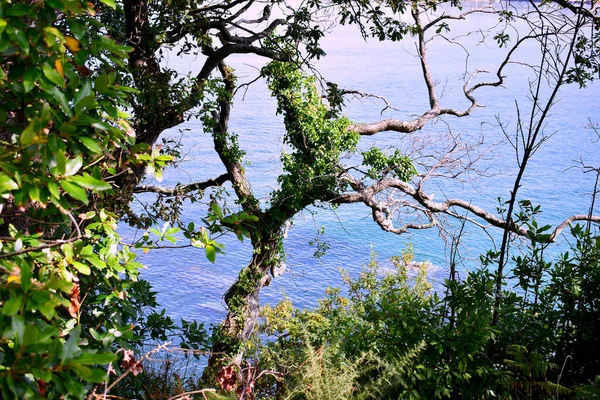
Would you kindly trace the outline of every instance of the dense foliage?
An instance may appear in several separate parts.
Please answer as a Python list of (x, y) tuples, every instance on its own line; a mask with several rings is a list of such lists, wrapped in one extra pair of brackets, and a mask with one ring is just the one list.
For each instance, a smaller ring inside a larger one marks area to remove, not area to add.
[(107, 365), (117, 359), (117, 353), (145, 337), (160, 337), (165, 331), (151, 328), (173, 324), (166, 320), (145, 323), (147, 308), (157, 306), (148, 284), (137, 279), (139, 264), (128, 246), (123, 246), (116, 230), (119, 206), (130, 199), (120, 197), (115, 181), (133, 165), (142, 164), (135, 154), (144, 148), (134, 146), (135, 138), (125, 112), (132, 89), (121, 85), (124, 62), (130, 49), (105, 36), (92, 4), (84, 1), (57, 0), (42, 2), (0, 2), (0, 50), (2, 57), (0, 68), (0, 228), (0, 302), (0, 392), (3, 398), (81, 398), (97, 384), (107, 379)]
[[(486, 267), (471, 273), (462, 281), (446, 280), (444, 294), (434, 292), (426, 279), (426, 264), (408, 263), (399, 258), (394, 260), (395, 271), (382, 271), (375, 259), (354, 279), (344, 274), (345, 290), (329, 289), (317, 308), (305, 311), (294, 309), (289, 300), (263, 310), (264, 320), (261, 332), (275, 339), (266, 343), (259, 353), (260, 367), (281, 372), (286, 378), (261, 387), (267, 397), (303, 399), (336, 398), (410, 399), (459, 398), (593, 398), (599, 394), (600, 372), (597, 355), (599, 320), (596, 292), (598, 287), (600, 237), (576, 225), (572, 231), (575, 240), (571, 250), (551, 261), (544, 257), (541, 247), (533, 242), (527, 253), (515, 258), (516, 267), (510, 280), (519, 282), (514, 289), (505, 292), (499, 325), (491, 327), (494, 279)], [(335, 395), (323, 397), (324, 390), (335, 390)]]
[[(599, 282), (600, 239), (591, 228), (573, 227), (573, 250), (549, 262), (544, 247), (568, 224), (552, 232), (532, 221), (533, 212), (511, 216), (524, 167), (543, 139), (537, 137), (559, 86), (569, 81), (584, 85), (599, 69), (595, 58), (597, 29), (589, 41), (580, 31), (587, 21), (598, 25), (598, 19), (582, 8), (573, 10), (576, 19), (557, 9), (521, 16), (531, 31), (518, 40), (496, 72), (497, 80), (470, 84), (481, 69), (465, 79), (464, 94), (470, 105), (464, 110), (442, 107), (427, 60), (427, 42), (450, 27), (445, 20), (463, 20), (467, 14), (428, 19), (442, 2), (309, 1), (292, 8), (282, 1), (269, 1), (257, 17), (252, 0), (202, 1), (101, 0), (97, 5), (83, 0), (0, 1), (0, 391), (3, 398), (76, 398), (113, 395), (134, 398), (158, 398), (189, 389), (204, 397), (217, 386), (230, 397), (301, 398), (539, 398), (598, 394)], [(299, 311), (288, 302), (264, 310), (265, 320), (258, 337), (254, 331), (259, 319), (259, 292), (286, 267), (283, 239), (291, 220), (308, 207), (319, 204), (361, 203), (371, 210), (374, 221), (384, 230), (396, 233), (437, 226), (447, 216), (466, 220), (469, 212), (504, 231), (502, 250), (483, 257), (481, 269), (458, 281), (452, 273), (443, 294), (432, 292), (424, 270), (410, 271), (410, 256), (395, 260), (396, 272), (382, 275), (374, 260), (357, 280), (345, 275), (346, 291), (331, 289), (317, 310)], [(473, 94), (479, 88), (503, 85), (503, 68), (524, 39), (540, 40), (543, 46), (529, 130), (521, 125), (514, 149), (523, 154), (507, 212), (488, 213), (466, 201), (435, 203), (422, 184), (434, 175), (460, 176), (471, 149), (453, 137), (444, 154), (424, 154), (418, 166), (397, 147), (388, 152), (375, 146), (358, 154), (359, 137), (389, 130), (410, 135), (441, 116), (468, 117), (479, 105)], [(343, 116), (344, 95), (383, 98), (345, 89), (309, 74), (313, 61), (325, 55), (321, 47), (323, 19), (356, 25), (364, 37), (395, 41), (413, 35), (430, 106), (411, 120), (386, 119), (369, 125), (354, 122)], [(149, 284), (137, 278), (140, 265), (132, 248), (148, 251), (166, 243), (199, 248), (211, 263), (224, 250), (217, 237), (230, 232), (252, 243), (252, 256), (223, 298), (229, 314), (209, 340), (200, 323), (182, 320), (178, 327), (158, 306)], [(282, 168), (268, 201), (257, 198), (245, 171), (245, 151), (228, 125), (238, 87), (236, 73), (227, 63), (228, 56), (252, 53), (266, 60), (256, 79), (264, 79), (284, 120)], [(169, 188), (141, 184), (146, 173), (161, 178), (161, 171), (182, 149), (155, 144), (162, 132), (196, 116), (211, 139), (224, 171), (222, 176)], [(190, 376), (169, 383), (170, 370), (149, 369), (141, 380), (132, 376), (143, 372), (132, 350), (147, 351), (147, 339), (165, 341), (174, 336), (181, 350), (212, 350), (202, 381)], [(505, 244), (516, 236), (530, 239), (528, 251), (516, 257), (509, 282), (517, 287), (504, 291)], [(164, 64), (168, 54), (205, 57), (196, 75), (183, 75)], [(183, 204), (202, 201), (205, 190), (228, 183), (232, 190), (212, 190), (204, 215), (184, 224), (181, 217)], [(147, 230), (136, 243), (125, 243), (116, 231), (119, 220)], [(134, 192), (157, 193), (157, 201), (138, 212), (130, 207)], [(505, 32), (515, 15), (496, 11), (500, 17), (497, 40), (504, 47), (512, 40)], [(403, 209), (421, 215), (402, 227), (394, 213)], [(539, 97), (541, 81), (547, 81), (552, 93), (545, 107)], [(250, 350), (259, 350), (255, 359), (244, 358)], [(591, 213), (570, 220), (593, 220)], [(166, 379), (153, 386), (147, 379)]]

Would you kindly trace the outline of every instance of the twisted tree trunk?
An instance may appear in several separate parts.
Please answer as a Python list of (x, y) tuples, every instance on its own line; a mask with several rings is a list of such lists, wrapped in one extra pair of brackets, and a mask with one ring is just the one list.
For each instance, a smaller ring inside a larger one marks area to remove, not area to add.
[(241, 363), (243, 355), (243, 346), (250, 338), (258, 321), (260, 310), (259, 293), (262, 288), (270, 284), (271, 278), (282, 264), (282, 258), (281, 243), (283, 238), (282, 225), (280, 224), (273, 228), (253, 235), (253, 255), (248, 265), (241, 270), (236, 280), (224, 295), (224, 299), (228, 312), (215, 337), (212, 347), (207, 368), (203, 372), (202, 381), (209, 386), (214, 386), (217, 373), (223, 366)]

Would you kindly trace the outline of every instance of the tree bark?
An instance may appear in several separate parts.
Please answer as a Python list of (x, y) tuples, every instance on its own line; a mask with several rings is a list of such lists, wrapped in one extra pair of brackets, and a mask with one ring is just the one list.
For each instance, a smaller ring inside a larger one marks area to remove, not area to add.
[(280, 225), (262, 235), (256, 235), (253, 241), (253, 255), (248, 265), (240, 271), (237, 279), (223, 296), (228, 312), (220, 326), (209, 357), (208, 366), (204, 369), (201, 380), (205, 384), (211, 387), (215, 385), (215, 377), (223, 366), (234, 364), (238, 365), (242, 362), (244, 345), (250, 338), (258, 322), (260, 311), (259, 293), (262, 288), (270, 284), (272, 272), (282, 263), (281, 256), (282, 226)]

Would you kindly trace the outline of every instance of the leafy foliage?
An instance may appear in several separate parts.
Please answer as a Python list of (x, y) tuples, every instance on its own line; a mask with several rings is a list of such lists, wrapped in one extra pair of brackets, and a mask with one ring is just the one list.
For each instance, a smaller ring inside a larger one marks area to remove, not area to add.
[(364, 159), (363, 164), (369, 167), (368, 174), (369, 177), (375, 179), (383, 177), (388, 174), (398, 178), (404, 181), (410, 180), (417, 172), (413, 165), (412, 161), (407, 157), (402, 155), (400, 151), (397, 148), (392, 156), (387, 156), (378, 148), (374, 147), (362, 153)]
[(268, 66), (264, 67), (262, 73), (266, 78), (273, 95), (278, 101), (278, 113), (283, 113), (286, 132), (284, 141), (290, 148), (291, 152), (283, 155), (282, 160), (285, 174), (279, 177), (280, 189), (273, 194), (273, 202), (277, 207), (294, 209), (293, 214), (315, 201), (327, 199), (345, 188), (340, 177), (342, 169), (339, 163), (340, 156), (345, 152), (354, 151), (358, 142), (358, 134), (346, 131), (349, 121), (343, 117), (332, 119), (328, 118), (329, 113), (317, 91), (313, 77), (308, 77), (293, 64), (280, 62), (271, 62)]
[[(519, 283), (516, 290), (504, 292), (499, 325), (491, 326), (494, 276), (484, 268), (471, 274), (464, 281), (446, 280), (446, 297), (439, 298), (425, 279), (426, 270), (410, 271), (406, 260), (395, 258), (396, 271), (382, 272), (374, 258), (356, 280), (344, 274), (345, 290), (328, 289), (316, 310), (295, 310), (288, 299), (274, 307), (264, 306), (262, 332), (275, 340), (265, 343), (261, 358), (264, 368), (276, 369), (287, 377), (284, 384), (276, 384), (274, 392), (286, 398), (312, 399), (317, 387), (313, 377), (305, 372), (324, 369), (320, 376), (349, 377), (355, 383), (344, 386), (353, 389), (335, 398), (553, 398), (557, 394), (567, 397), (593, 390), (600, 371), (595, 354), (598, 316), (593, 305), (594, 291), (598, 286), (598, 249), (600, 238), (576, 225), (571, 231), (576, 241), (572, 253), (565, 253), (552, 262), (546, 261), (537, 242), (533, 241), (529, 252), (515, 259), (514, 277)], [(484, 266), (495, 260), (495, 253), (482, 258)], [(314, 358), (327, 357), (315, 367)], [(266, 387), (265, 394), (274, 387)]]
[(128, 247), (121, 246), (113, 210), (123, 201), (114, 189), (114, 177), (139, 162), (134, 156), (136, 149), (125, 110), (132, 89), (121, 85), (123, 62), (130, 49), (116, 43), (104, 35), (95, 10), (88, 1), (0, 2), (0, 161), (0, 215), (2, 219), (0, 243), (0, 302), (0, 390), (3, 398), (82, 398), (92, 386), (107, 379), (106, 365), (116, 359), (115, 350), (148, 333), (139, 324), (144, 318), (143, 307), (156, 305), (149, 287), (137, 281), (139, 265)]

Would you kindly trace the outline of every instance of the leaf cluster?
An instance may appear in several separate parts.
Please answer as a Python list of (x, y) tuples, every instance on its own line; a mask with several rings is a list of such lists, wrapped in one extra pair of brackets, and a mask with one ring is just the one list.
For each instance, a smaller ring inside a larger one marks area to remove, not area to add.
[(574, 242), (571, 250), (550, 261), (546, 259), (543, 245), (532, 239), (530, 249), (514, 259), (511, 281), (516, 281), (516, 290), (505, 290), (502, 298), (499, 325), (490, 326), (494, 301), (494, 275), (487, 270), (487, 265), (496, 265), (498, 254), (490, 253), (482, 259), (482, 268), (469, 274), (464, 280), (446, 280), (444, 297), (432, 292), (423, 269), (413, 273), (400, 257), (394, 259), (396, 270), (383, 272), (374, 258), (356, 279), (344, 274), (345, 289), (329, 289), (317, 308), (310, 310), (297, 310), (288, 299), (274, 307), (264, 306), (261, 333), (272, 338), (264, 344), (259, 357), (264, 368), (277, 370), (286, 376), (283, 382), (266, 384), (262, 390), (287, 398), (302, 399), (313, 398), (321, 384), (311, 374), (319, 371), (322, 378), (344, 374), (352, 377), (351, 390), (337, 398), (481, 398), (548, 399), (558, 395), (568, 398), (585, 398), (586, 393), (595, 393), (600, 369), (597, 359), (598, 315), (598, 268), (600, 237), (577, 225), (572, 230)]
[(270, 89), (278, 104), (278, 113), (283, 113), (286, 132), (284, 143), (289, 146), (289, 151), (282, 156), (284, 174), (279, 177), (280, 189), (273, 193), (273, 204), (298, 211), (315, 201), (324, 200), (346, 188), (339, 176), (343, 170), (339, 163), (340, 157), (345, 153), (354, 151), (358, 142), (358, 134), (346, 131), (349, 121), (344, 117), (331, 119), (314, 84), (314, 78), (306, 76), (293, 64), (280, 62), (272, 62), (263, 69), (262, 73), (266, 78)]
[(134, 157), (134, 137), (125, 112), (132, 89), (121, 85), (124, 63), (130, 49), (116, 43), (102, 33), (101, 23), (95, 17), (97, 11), (91, 3), (75, 0), (48, 0), (32, 2), (0, 2), (0, 231), (0, 390), (3, 398), (82, 398), (93, 386), (107, 379), (106, 365), (116, 359), (116, 349), (128, 347), (146, 333), (140, 324), (145, 320), (143, 308), (156, 306), (154, 295), (147, 286), (136, 281), (140, 265), (128, 247), (123, 247), (116, 231), (116, 213), (123, 201), (115, 190), (116, 178), (141, 162)]

